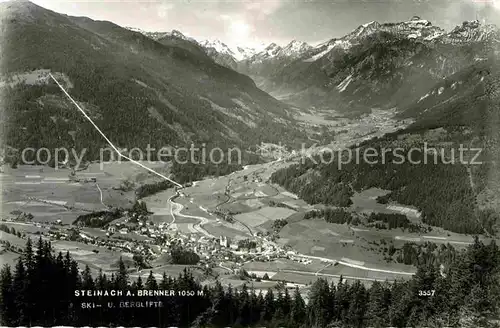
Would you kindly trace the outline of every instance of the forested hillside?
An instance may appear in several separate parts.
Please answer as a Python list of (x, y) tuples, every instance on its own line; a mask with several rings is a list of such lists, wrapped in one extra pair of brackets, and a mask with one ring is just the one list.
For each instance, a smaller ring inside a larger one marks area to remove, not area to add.
[(51, 149), (59, 147), (76, 148), (78, 152), (87, 147), (86, 159), (96, 159), (99, 147), (107, 147), (105, 142), (62, 93), (48, 76), (51, 71), (108, 136), (119, 147), (145, 149), (148, 143), (155, 148), (207, 143), (213, 147), (227, 148), (232, 145), (245, 147), (263, 141), (301, 140), (302, 132), (294, 128), (294, 121), (287, 112), (288, 107), (257, 88), (250, 78), (217, 64), (202, 52), (168, 40), (155, 41), (139, 33), (127, 30), (112, 23), (61, 15), (26, 1), (1, 3), (3, 34), (2, 44), (2, 89), (5, 112), (4, 142), (17, 149), (45, 146)]
[[(451, 164), (438, 153), (435, 164), (433, 156), (424, 156), (422, 144), (415, 143), (413, 147), (418, 147), (419, 152), (412, 152), (410, 144), (401, 149), (401, 153), (407, 160), (403, 161), (392, 153), (386, 153), (384, 162), (380, 159), (374, 164), (363, 161), (358, 162), (354, 160), (338, 168), (338, 158), (327, 164), (329, 160), (322, 164), (319, 157), (308, 159), (303, 163), (293, 165), (274, 173), (271, 178), (272, 182), (280, 184), (311, 204), (319, 203), (345, 207), (351, 205), (351, 198), (354, 193), (374, 187), (390, 190), (390, 194), (386, 197), (385, 202), (392, 201), (402, 204), (415, 206), (422, 214), (422, 221), (430, 225), (442, 227), (451, 231), (470, 234), (495, 233), (495, 225), (498, 221), (498, 214), (488, 209), (479, 209), (476, 205), (476, 194), (479, 190), (473, 190), (466, 166), (458, 162)], [(381, 154), (384, 147), (389, 143), (388, 149), (396, 147), (397, 143), (393, 139), (391, 143), (379, 141), (369, 142), (358, 151), (362, 154), (369, 148)], [(477, 167), (478, 175), (482, 175), (482, 181), (477, 182), (479, 188), (484, 186), (488, 171), (492, 167)], [(450, 154), (450, 146), (446, 153)], [(410, 155), (413, 163), (409, 162)]]
[(498, 58), (493, 57), (485, 60), (475, 62), (468, 67), (442, 80), (431, 88), (419, 99), (415, 100), (399, 114), (397, 118), (416, 118), (416, 121), (409, 130), (414, 131), (438, 127), (458, 127), (467, 126), (480, 136), (484, 138), (494, 139), (498, 138), (498, 132), (495, 127), (499, 125), (500, 74)]
[[(40, 239), (35, 250), (29, 240), (23, 255), (14, 268), (4, 266), (0, 275), (0, 316), (2, 325), (13, 326), (39, 325), (44, 326), (68, 325), (73, 326), (113, 326), (206, 327), (318, 327), (409, 327), (461, 327), (465, 328), (494, 327), (493, 321), (499, 319), (500, 291), (498, 280), (500, 276), (500, 252), (496, 244), (485, 245), (477, 240), (465, 250), (456, 254), (444, 271), (431, 265), (420, 266), (416, 275), (410, 281), (390, 283), (376, 282), (368, 288), (358, 281), (350, 284), (343, 281), (331, 284), (320, 278), (312, 286), (306, 301), (297, 290), (289, 292), (285, 287), (268, 290), (266, 294), (256, 293), (249, 284), (240, 289), (224, 288), (218, 283), (211, 287), (202, 287), (187, 270), (176, 277), (165, 276), (158, 282), (151, 273), (144, 282), (141, 278), (131, 283), (125, 264), (120, 259), (118, 271), (109, 276), (101, 272), (93, 278), (88, 267), (80, 273), (77, 264), (68, 253), (55, 255), (51, 250), (51, 244)], [(143, 289), (158, 290), (190, 291), (194, 296), (144, 297), (126, 296), (126, 291), (133, 293)], [(118, 303), (127, 301), (163, 301), (164, 307), (158, 308), (108, 308), (108, 302)], [(75, 290), (124, 290), (124, 297), (75, 297)], [(82, 309), (81, 302), (103, 304), (100, 308)]]
[[(498, 193), (498, 181), (494, 171), (499, 158), (500, 135), (497, 128), (500, 123), (499, 90), (500, 73), (496, 59), (481, 60), (441, 81), (422, 98), (414, 102), (399, 114), (400, 118), (416, 117), (415, 122), (407, 128), (381, 137), (365, 141), (358, 146), (353, 146), (349, 155), (336, 153), (333, 160), (327, 153), (323, 160), (318, 156), (277, 172), (272, 176), (271, 181), (278, 183), (312, 204), (321, 203), (344, 207), (351, 206), (351, 198), (354, 193), (374, 187), (390, 190), (390, 194), (380, 199), (385, 203), (392, 202), (415, 206), (422, 214), (422, 222), (460, 233), (479, 234), (495, 234), (498, 230), (500, 208), (487, 203), (478, 204), (478, 195)], [(362, 155), (370, 152), (379, 154), (367, 161)], [(349, 162), (338, 167), (340, 161)], [(356, 154), (361, 154), (356, 161)]]

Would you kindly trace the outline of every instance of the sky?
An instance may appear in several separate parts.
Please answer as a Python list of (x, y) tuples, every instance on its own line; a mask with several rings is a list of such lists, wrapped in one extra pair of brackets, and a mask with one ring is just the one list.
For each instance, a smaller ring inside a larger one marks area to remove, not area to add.
[(94, 19), (111, 21), (119, 25), (139, 28), (148, 31), (169, 31), (176, 29), (198, 40), (217, 39), (231, 45), (249, 46), (253, 47), (274, 42), (283, 46), (293, 40), (305, 41), (313, 45), (335, 37), (340, 37), (348, 33), (360, 25), (371, 21), (386, 22), (405, 21), (416, 15), (448, 30), (464, 21), (479, 18), (486, 18), (488, 22), (500, 24), (500, 0), (271, 0), (135, 0), (31, 0), (35, 3), (48, 9), (74, 16), (86, 16)]

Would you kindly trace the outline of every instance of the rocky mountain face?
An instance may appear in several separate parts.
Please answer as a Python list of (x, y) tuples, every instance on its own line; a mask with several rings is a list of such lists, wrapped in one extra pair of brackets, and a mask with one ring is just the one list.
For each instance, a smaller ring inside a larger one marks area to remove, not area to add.
[(431, 87), (427, 92), (413, 102), (397, 115), (401, 118), (415, 118), (413, 129), (422, 129), (438, 127), (456, 127), (467, 126), (478, 135), (489, 138), (494, 137), (499, 140), (500, 135), (495, 127), (500, 125), (500, 74), (498, 58), (490, 58), (485, 60), (477, 61), (464, 69), (443, 79)]
[[(498, 58), (489, 58), (484, 60), (479, 60), (429, 86), (423, 95), (407, 103), (406, 107), (398, 114), (397, 118), (411, 118), (416, 121), (408, 127), (380, 137), (370, 138), (355, 147), (355, 153), (377, 152), (377, 160), (350, 161), (341, 168), (335, 163), (324, 163), (320, 159), (291, 166), (275, 173), (270, 179), (312, 204), (319, 203), (340, 206), (351, 205), (352, 194), (372, 188), (378, 188), (391, 191), (386, 196), (377, 198), (377, 203), (386, 204), (391, 201), (418, 209), (423, 223), (459, 233), (493, 235), (500, 235), (500, 203), (497, 196), (500, 191), (500, 174), (498, 167), (500, 160), (500, 73)], [(393, 154), (396, 148), (406, 159), (412, 158), (413, 162), (406, 160), (399, 161)], [(391, 154), (383, 161), (385, 149)]]
[(183, 34), (179, 31), (177, 30), (173, 30), (169, 32), (151, 32), (145, 31), (141, 29), (132, 27), (124, 27), (129, 30), (140, 33), (156, 41), (158, 40), (166, 37), (182, 39), (188, 41), (195, 43), (197, 43), (197, 42), (194, 38), (188, 37)]
[(177, 30), (173, 30), (169, 32), (149, 32), (136, 28), (130, 27), (126, 27), (128, 30), (139, 33), (151, 39), (161, 43), (168, 46), (174, 46), (179, 47), (198, 55), (203, 56), (207, 55), (206, 51), (195, 39), (186, 36)]
[(203, 52), (219, 64), (253, 77), (259, 83), (259, 87), (294, 105), (330, 108), (335, 104), (335, 109), (355, 115), (368, 111), (372, 108), (397, 108), (404, 109), (426, 94), (431, 86), (467, 67), (472, 63), (485, 60), (495, 55), (500, 39), (499, 31), (496, 26), (483, 24), (478, 21), (467, 21), (448, 32), (415, 15), (410, 20), (397, 23), (384, 23), (372, 22), (361, 25), (350, 33), (340, 38), (335, 38), (313, 47), (304, 42), (294, 41), (283, 47), (273, 43), (259, 51), (228, 46), (220, 41), (196, 41), (186, 37), (177, 31), (166, 33), (142, 33), (163, 43), (174, 44), (198, 52)]
[[(277, 172), (271, 179), (309, 202), (344, 206), (349, 203), (354, 191), (359, 192), (372, 188), (380, 188), (391, 192), (376, 201), (385, 204), (392, 201), (419, 209), (423, 223), (460, 233), (496, 235), (500, 232), (500, 203), (497, 196), (500, 191), (500, 176), (498, 168), (500, 161), (500, 75), (498, 49), (498, 30), (495, 26), (482, 24), (476, 21), (466, 22), (447, 33), (416, 17), (411, 21), (394, 24), (370, 23), (362, 26), (343, 38), (331, 40), (305, 56), (298, 59), (273, 76), (275, 85), (267, 84), (277, 89), (286, 87), (294, 91), (288, 101), (360, 114), (376, 107), (382, 108), (397, 107), (399, 111), (396, 118), (413, 118), (415, 123), (404, 129), (375, 138), (370, 138), (353, 148), (362, 153), (369, 149), (378, 151), (399, 149), (406, 159), (411, 157), (414, 161), (393, 161), (395, 157), (373, 163), (352, 161), (341, 169), (334, 164), (318, 161), (295, 165)], [(461, 148), (466, 150), (459, 156)]]
[(206, 40), (198, 42), (205, 50), (206, 53), (219, 64), (238, 71), (244, 74), (251, 75), (267, 75), (270, 73), (269, 69), (275, 71), (290, 62), (299, 57), (304, 53), (313, 48), (305, 42), (293, 41), (283, 47), (280, 46), (275, 43), (272, 43), (260, 51), (256, 48), (244, 47), (231, 47), (218, 40), (212, 41)]
[(265, 87), (266, 92), (291, 94), (287, 101), (296, 105), (329, 108), (355, 113), (366, 111), (372, 108), (403, 108), (426, 93), (436, 83), (476, 62), (495, 56), (498, 46), (498, 29), (494, 26), (481, 24), (477, 21), (466, 22), (448, 33), (427, 21), (416, 17), (407, 22), (382, 24), (375, 22), (365, 24), (340, 39), (333, 39), (310, 50), (284, 67), (274, 71)]
[(251, 76), (269, 76), (278, 71), (287, 65), (311, 50), (313, 47), (304, 42), (293, 40), (283, 48), (275, 43), (272, 43), (263, 50), (248, 58), (239, 62), (237, 67), (238, 71)]
[(106, 147), (106, 143), (74, 107), (49, 77), (49, 72), (58, 77), (73, 97), (119, 147), (145, 147), (148, 143), (157, 149), (166, 145), (178, 145), (207, 143), (221, 147), (233, 145), (254, 145), (263, 140), (279, 140), (290, 133), (290, 140), (302, 137), (289, 113), (290, 108), (256, 87), (254, 82), (248, 77), (215, 63), (200, 46), (173, 34), (157, 36), (157, 41), (109, 22), (63, 15), (47, 10), (32, 2), (1, 2), (0, 8), (3, 33), (1, 79), (0, 87), (2, 101), (3, 141), (14, 148), (47, 147), (87, 148), (89, 159), (99, 155), (99, 147)]
[(212, 41), (205, 40), (200, 42), (199, 43), (209, 57), (210, 57), (217, 63), (223, 66), (236, 70), (239, 56), (238, 56), (237, 52), (231, 49), (224, 43), (218, 40)]
[(198, 40), (186, 36), (179, 31), (173, 30), (170, 32), (150, 32), (144, 31), (138, 28), (127, 27), (129, 30), (140, 33), (156, 41), (168, 42), (175, 42), (193, 50), (196, 47), (200, 49), (217, 63), (228, 68), (235, 70), (238, 68), (238, 62), (245, 60), (255, 55), (258, 51), (257, 49), (248, 47), (242, 47), (238, 46), (234, 47), (229, 46), (219, 40)]
[(193, 46), (199, 47), (211, 58), (217, 63), (221, 65), (251, 76), (268, 76), (273, 72), (277, 71), (295, 59), (313, 49), (313, 47), (304, 42), (294, 40), (283, 47), (273, 43), (264, 48), (256, 48), (237, 46), (230, 46), (219, 40), (197, 40), (187, 37), (180, 32), (176, 30), (169, 32), (147, 32), (137, 28), (128, 27), (129, 30), (140, 33), (154, 40), (172, 40), (188, 42), (192, 44), (183, 43), (185, 47), (193, 48)]

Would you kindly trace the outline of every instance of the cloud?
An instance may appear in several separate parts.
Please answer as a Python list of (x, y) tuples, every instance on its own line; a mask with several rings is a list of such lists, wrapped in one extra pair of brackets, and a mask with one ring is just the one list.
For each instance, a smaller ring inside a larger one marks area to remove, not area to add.
[(256, 13), (259, 14), (269, 15), (273, 13), (277, 10), (282, 6), (284, 5), (284, 1), (278, 0), (274, 0), (272, 1), (248, 1), (244, 2), (244, 10), (246, 10), (254, 14)]
[(157, 14), (160, 18), (164, 18), (168, 15), (169, 11), (170, 11), (174, 8), (174, 4), (172, 3), (163, 3), (159, 5), (157, 10)]

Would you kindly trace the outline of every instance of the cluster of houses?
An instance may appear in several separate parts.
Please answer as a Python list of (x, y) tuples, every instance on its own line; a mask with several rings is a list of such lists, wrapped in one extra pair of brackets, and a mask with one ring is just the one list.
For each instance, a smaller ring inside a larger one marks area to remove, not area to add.
[[(228, 260), (232, 260), (236, 262), (242, 262), (249, 259), (256, 259), (264, 261), (268, 261), (285, 254), (284, 251), (276, 249), (274, 245), (262, 239), (257, 240), (255, 248), (250, 249), (242, 248), (240, 244), (235, 240), (231, 240), (226, 236), (221, 236), (217, 239), (204, 236), (199, 236), (195, 234), (184, 234), (169, 228), (171, 228), (168, 223), (162, 223), (157, 225), (150, 221), (139, 221), (136, 223), (131, 223), (129, 219), (112, 224), (108, 228), (108, 234), (127, 234), (132, 233), (149, 238), (143, 241), (148, 245), (147, 250), (151, 255), (158, 255), (164, 253), (168, 253), (172, 244), (176, 244), (181, 246), (198, 254), (203, 261)], [(136, 253), (142, 253), (142, 250), (138, 249), (137, 242), (129, 245), (123, 244), (124, 248)]]
[(279, 257), (291, 257), (286, 252), (267, 240), (263, 237), (257, 238), (250, 243), (244, 243), (237, 239), (232, 240), (225, 236), (217, 238), (212, 238), (195, 234), (184, 234), (172, 228), (169, 223), (156, 224), (144, 217), (138, 217), (127, 213), (124, 217), (115, 221), (106, 228), (106, 237), (114, 236), (114, 238), (103, 238), (95, 236), (77, 227), (65, 228), (59, 224), (52, 222), (49, 232), (43, 233), (56, 240), (72, 240), (113, 250), (122, 251), (143, 255), (152, 259), (165, 253), (169, 253), (173, 244), (179, 245), (198, 254), (203, 262), (208, 262), (231, 261), (241, 264), (250, 260), (270, 261)]

